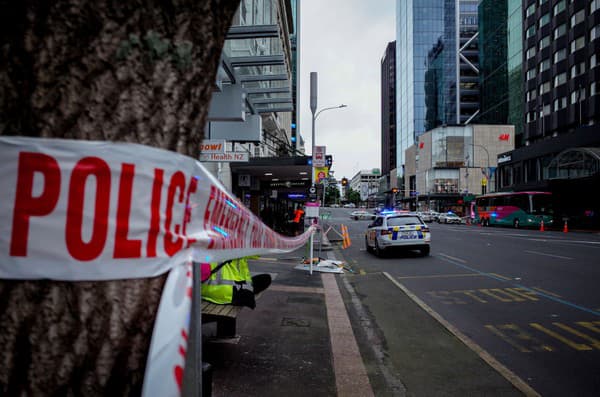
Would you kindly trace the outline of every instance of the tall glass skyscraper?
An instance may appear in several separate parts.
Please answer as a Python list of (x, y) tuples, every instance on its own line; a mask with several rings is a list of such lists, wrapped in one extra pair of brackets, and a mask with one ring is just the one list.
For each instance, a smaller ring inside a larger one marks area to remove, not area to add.
[[(396, 36), (397, 94), (397, 161), (399, 178), (403, 175), (404, 151), (416, 142), (424, 132), (442, 124), (455, 125), (468, 121), (478, 108), (478, 54), (476, 48), (476, 37), (469, 39), (476, 33), (477, 23), (477, 0), (398, 0), (396, 4), (397, 22)], [(475, 57), (467, 62), (463, 60), (471, 56)]]

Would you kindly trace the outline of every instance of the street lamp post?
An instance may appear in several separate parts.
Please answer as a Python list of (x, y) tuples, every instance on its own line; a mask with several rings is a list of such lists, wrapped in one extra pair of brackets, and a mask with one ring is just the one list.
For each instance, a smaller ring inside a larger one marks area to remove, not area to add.
[[(315, 122), (318, 116), (324, 111), (346, 107), (348, 105), (343, 104), (331, 107), (327, 107), (317, 111), (317, 103), (318, 95), (317, 86), (318, 76), (317, 72), (310, 72), (310, 106), (312, 117), (312, 150), (311, 154), (312, 158), (311, 174), (312, 188), (316, 188), (315, 184), (316, 180), (315, 175), (315, 166), (314, 162), (315, 150)], [(310, 266), (310, 274), (312, 274), (312, 263), (314, 239), (314, 232), (310, 239), (310, 256), (309, 260)]]

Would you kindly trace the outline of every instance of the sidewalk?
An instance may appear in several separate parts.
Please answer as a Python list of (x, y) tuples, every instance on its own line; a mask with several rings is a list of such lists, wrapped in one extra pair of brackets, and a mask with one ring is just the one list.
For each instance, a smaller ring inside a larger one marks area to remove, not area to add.
[[(210, 341), (215, 332), (214, 324), (204, 324), (203, 329), (203, 360), (213, 365), (213, 397), (234, 396), (389, 396), (472, 395), (521, 395), (518, 390), (392, 284), (379, 277), (374, 278), (349, 274), (312, 273), (294, 269), (305, 253), (303, 249), (292, 253), (250, 262), (251, 270), (257, 273), (271, 273), (274, 278), (272, 286), (258, 299), (256, 310), (244, 309), (237, 319), (237, 333), (241, 338), (233, 343), (217, 343)], [(398, 318), (398, 334), (389, 342), (406, 347), (405, 362), (389, 362), (373, 353), (372, 342), (362, 329), (369, 315), (355, 311), (357, 298), (355, 291), (348, 292), (348, 288), (361, 289), (365, 282), (378, 289), (382, 299), (379, 303), (384, 316)], [(396, 300), (401, 303), (401, 311), (392, 307)], [(476, 374), (478, 378), (475, 383), (468, 372)], [(437, 346), (451, 346), (450, 350), (438, 349)], [(333, 257), (333, 252), (326, 252), (322, 257)], [(456, 363), (468, 364), (461, 370)]]

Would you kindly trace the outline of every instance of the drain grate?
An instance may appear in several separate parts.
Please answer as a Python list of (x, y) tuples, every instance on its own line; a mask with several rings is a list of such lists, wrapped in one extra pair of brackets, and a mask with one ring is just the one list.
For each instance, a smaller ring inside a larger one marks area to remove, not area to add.
[(303, 327), (310, 327), (311, 323), (310, 320), (299, 318), (284, 317), (281, 322), (281, 326)]

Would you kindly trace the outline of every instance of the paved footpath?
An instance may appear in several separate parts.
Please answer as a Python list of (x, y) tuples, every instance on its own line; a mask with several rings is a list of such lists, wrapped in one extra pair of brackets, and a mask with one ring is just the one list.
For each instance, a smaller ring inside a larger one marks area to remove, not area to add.
[(293, 268), (301, 261), (303, 249), (293, 253), (249, 262), (253, 273), (271, 273), (274, 278), (273, 285), (258, 299), (256, 310), (244, 309), (237, 319), (237, 332), (240, 338), (229, 343), (211, 340), (216, 330), (214, 323), (203, 325), (203, 360), (213, 365), (213, 396), (378, 396), (510, 396), (523, 394), (434, 318), (383, 275), (363, 276), (344, 274), (310, 273)]

